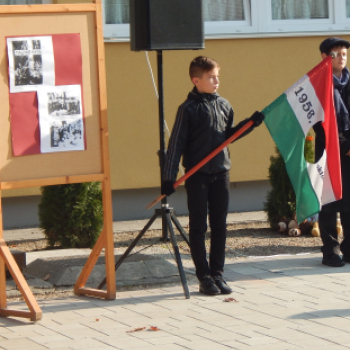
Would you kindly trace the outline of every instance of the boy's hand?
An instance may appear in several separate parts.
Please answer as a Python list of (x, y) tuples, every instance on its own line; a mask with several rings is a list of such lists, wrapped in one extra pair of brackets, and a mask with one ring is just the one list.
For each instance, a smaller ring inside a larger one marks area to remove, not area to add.
[(254, 126), (259, 126), (261, 124), (265, 117), (261, 112), (257, 111), (256, 111), (249, 119), (254, 122)]
[(175, 192), (174, 186), (174, 182), (172, 181), (164, 181), (161, 186), (161, 194), (164, 195), (169, 196), (173, 193)]

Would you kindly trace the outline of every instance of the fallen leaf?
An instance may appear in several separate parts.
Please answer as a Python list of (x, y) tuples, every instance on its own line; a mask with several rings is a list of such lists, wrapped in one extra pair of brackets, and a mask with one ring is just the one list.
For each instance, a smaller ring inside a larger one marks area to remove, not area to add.
[(152, 331), (160, 331), (160, 329), (159, 328), (155, 326), (151, 326), (150, 329)]
[(238, 302), (236, 299), (232, 298), (225, 298), (225, 300), (223, 301), (228, 302), (234, 302), (232, 301), (237, 302)]
[(50, 278), (50, 274), (48, 274), (42, 279), (45, 281), (46, 281)]
[(190, 251), (191, 250), (187, 247), (181, 245), (178, 247), (186, 251)]
[(95, 321), (99, 321), (101, 319), (96, 318)]
[(132, 330), (128, 331), (127, 332), (127, 333), (131, 333), (145, 330), (147, 328), (145, 327), (138, 327), (140, 328), (136, 328)]

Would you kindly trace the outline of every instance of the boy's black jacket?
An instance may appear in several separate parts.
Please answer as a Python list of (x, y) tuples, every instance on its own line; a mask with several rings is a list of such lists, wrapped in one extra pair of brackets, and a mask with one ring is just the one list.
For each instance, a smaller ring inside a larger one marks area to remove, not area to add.
[[(225, 99), (216, 93), (212, 94), (199, 94), (195, 87), (188, 95), (187, 100), (179, 106), (175, 122), (169, 142), (164, 168), (164, 181), (175, 181), (177, 176), (181, 155), (183, 155), (183, 166), (187, 171), (196, 165), (227, 139), (232, 134), (234, 113), (230, 103)], [(197, 171), (202, 173), (213, 174), (229, 170), (231, 167), (230, 155), (227, 147)]]

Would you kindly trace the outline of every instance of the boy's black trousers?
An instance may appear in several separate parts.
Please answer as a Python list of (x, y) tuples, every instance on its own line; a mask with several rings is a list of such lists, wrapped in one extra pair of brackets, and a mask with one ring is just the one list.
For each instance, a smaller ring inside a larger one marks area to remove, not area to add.
[[(201, 281), (205, 275), (218, 276), (223, 276), (225, 257), (226, 231), (226, 223), (229, 200), (229, 185), (230, 183), (228, 171), (217, 174), (212, 174), (196, 173), (187, 179), (185, 185), (187, 193), (187, 198), (189, 214), (189, 238), (191, 254), (196, 270), (197, 278)], [(206, 255), (205, 238), (205, 234), (207, 230), (207, 219), (209, 213), (209, 223), (211, 230), (209, 258), (209, 264)]]
[(336, 225), (337, 219), (337, 211), (329, 211), (321, 210), (319, 214), (319, 225), (321, 238), (323, 242), (323, 246), (321, 250), (324, 256), (336, 254), (339, 255), (341, 251), (345, 256), (350, 257), (350, 212), (340, 212), (340, 218), (343, 230), (343, 239), (340, 245), (339, 243)]

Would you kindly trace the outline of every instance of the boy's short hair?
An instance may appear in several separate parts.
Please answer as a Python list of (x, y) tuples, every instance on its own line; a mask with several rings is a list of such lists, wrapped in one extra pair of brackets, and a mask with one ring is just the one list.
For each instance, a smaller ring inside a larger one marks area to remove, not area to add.
[(325, 39), (320, 45), (320, 49), (321, 53), (326, 53), (324, 54), (329, 55), (333, 48), (336, 47), (345, 47), (348, 49), (350, 46), (350, 42), (344, 39), (336, 37), (332, 37)]
[(201, 78), (203, 74), (215, 68), (220, 68), (220, 67), (217, 61), (208, 57), (202, 56), (198, 56), (191, 61), (189, 69), (189, 74), (191, 79), (195, 77)]

